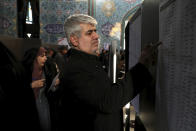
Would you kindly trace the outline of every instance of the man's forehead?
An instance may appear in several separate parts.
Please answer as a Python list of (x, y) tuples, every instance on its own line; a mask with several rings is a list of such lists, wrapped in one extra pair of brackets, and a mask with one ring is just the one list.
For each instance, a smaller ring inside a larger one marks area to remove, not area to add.
[(85, 31), (92, 30), (96, 29), (96, 26), (92, 24), (80, 24), (80, 25), (83, 31), (84, 30)]

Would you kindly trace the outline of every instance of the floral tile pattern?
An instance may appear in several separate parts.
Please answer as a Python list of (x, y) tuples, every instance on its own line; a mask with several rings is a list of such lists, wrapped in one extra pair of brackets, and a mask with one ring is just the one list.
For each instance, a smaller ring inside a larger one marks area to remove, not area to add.
[(10, 36), (15, 37), (17, 37), (16, 23), (17, 15), (16, 0), (3, 0), (3, 1), (1, 0), (0, 3), (0, 35)]
[[(61, 38), (64, 36), (63, 25), (65, 19), (70, 15), (76, 13), (81, 13), (88, 14), (89, 7), (91, 12), (93, 10), (95, 11), (93, 15), (97, 20), (98, 22), (97, 28), (100, 36), (100, 44), (104, 46), (108, 46), (108, 44), (112, 44), (111, 43), (114, 38), (109, 35), (110, 31), (111, 31), (113, 26), (117, 23), (121, 23), (121, 21), (126, 13), (134, 7), (142, 2), (144, 0), (106, 0), (102, 1), (98, 0), (90, 0), (90, 3), (94, 3), (94, 6), (90, 5), (88, 8), (89, 4), (89, 0), (40, 0), (40, 39), (41, 37), (43, 43), (45, 43), (56, 44), (59, 38)], [(5, 35), (17, 37), (17, 27), (16, 23), (17, 17), (17, 8), (16, 6), (17, 0), (2, 0), (4, 1), (0, 1), (0, 23), (2, 23), (0, 26), (0, 35)]]
[[(134, 7), (142, 2), (144, 0), (111, 0), (99, 1), (97, 0), (96, 3), (96, 13), (95, 18), (97, 19), (98, 23), (98, 32), (100, 36), (100, 42), (102, 47), (101, 48), (106, 46), (107, 48), (107, 44), (111, 44), (114, 39), (115, 39), (114, 37), (110, 37), (108, 34), (112, 29), (111, 27), (109, 31), (109, 27), (108, 29), (106, 25), (114, 25), (117, 23), (121, 23), (121, 21), (126, 13)], [(120, 40), (118, 40), (118, 45), (120, 44)], [(105, 28), (107, 28), (107, 34), (105, 29)]]
[(70, 15), (76, 13), (82, 13), (87, 14), (88, 12), (88, 0), (77, 1), (75, 0), (41, 0), (40, 3), (40, 38), (41, 38), (43, 43), (57, 44), (58, 39), (62, 38), (64, 35), (63, 31), (64, 33), (63, 24), (65, 19)]

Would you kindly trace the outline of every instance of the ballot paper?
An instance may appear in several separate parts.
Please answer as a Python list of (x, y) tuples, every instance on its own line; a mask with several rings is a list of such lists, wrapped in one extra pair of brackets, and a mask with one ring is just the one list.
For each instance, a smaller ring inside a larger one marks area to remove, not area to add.
[(60, 72), (58, 73), (57, 74), (54, 78), (50, 87), (48, 91), (50, 91), (50, 90), (54, 92), (55, 91), (56, 91), (58, 87), (55, 86), (55, 83), (56, 81), (59, 77)]

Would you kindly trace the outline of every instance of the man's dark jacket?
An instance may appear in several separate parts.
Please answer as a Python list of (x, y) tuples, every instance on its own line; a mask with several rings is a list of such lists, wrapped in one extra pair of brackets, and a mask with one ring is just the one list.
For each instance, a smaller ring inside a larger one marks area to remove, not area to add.
[(122, 131), (122, 123), (120, 114), (122, 107), (128, 103), (132, 99), (144, 88), (149, 85), (151, 80), (151, 76), (146, 67), (139, 63), (130, 70), (122, 81), (116, 84), (112, 84), (108, 76), (104, 70), (97, 56), (88, 54), (75, 49), (71, 49), (68, 53), (69, 58), (64, 76), (65, 77), (64, 82), (65, 86), (64, 87), (63, 96), (61, 101), (62, 107), (61, 118), (61, 122), (60, 126), (62, 130), (68, 129), (71, 131)]

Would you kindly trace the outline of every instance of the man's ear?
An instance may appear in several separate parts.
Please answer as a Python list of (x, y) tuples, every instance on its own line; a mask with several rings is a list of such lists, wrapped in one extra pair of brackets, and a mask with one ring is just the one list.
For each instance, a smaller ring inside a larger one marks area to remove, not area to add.
[(71, 42), (73, 46), (77, 47), (78, 45), (78, 38), (76, 36), (72, 35), (71, 37), (70, 35), (70, 42)]

